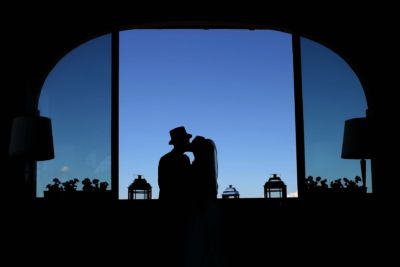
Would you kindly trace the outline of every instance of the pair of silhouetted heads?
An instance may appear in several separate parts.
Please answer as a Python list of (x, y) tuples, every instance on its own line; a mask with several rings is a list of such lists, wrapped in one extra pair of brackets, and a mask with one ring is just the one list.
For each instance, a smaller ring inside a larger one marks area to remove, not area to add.
[(190, 151), (194, 152), (196, 151), (199, 144), (205, 140), (205, 138), (201, 136), (196, 136), (191, 143), (190, 140), (192, 136), (191, 134), (187, 133), (185, 127), (181, 126), (176, 128), (175, 128), (170, 131), (171, 140), (169, 142), (170, 145), (174, 145), (175, 149), (177, 149), (186, 152), (186, 151)]

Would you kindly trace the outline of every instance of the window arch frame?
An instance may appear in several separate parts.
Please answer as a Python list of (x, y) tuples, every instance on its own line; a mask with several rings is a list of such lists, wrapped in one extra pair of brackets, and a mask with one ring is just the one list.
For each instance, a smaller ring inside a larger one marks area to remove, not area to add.
[[(261, 30), (274, 30), (291, 34), (292, 38), (293, 60), (294, 98), (295, 110), (295, 124), (296, 146), (297, 179), (298, 197), (303, 198), (306, 194), (304, 180), (306, 176), (305, 171), (304, 127), (303, 108), (301, 58), (301, 37), (305, 37), (322, 45), (333, 52), (346, 62), (354, 72), (361, 84), (368, 107), (369, 107), (369, 98), (363, 81), (347, 59), (341, 56), (340, 52), (314, 39), (303, 35), (296, 30), (290, 30), (282, 28), (250, 23), (224, 22), (190, 21), (184, 22), (145, 23), (140, 25), (121, 27), (107, 32), (103, 32), (93, 36), (79, 43), (75, 46), (65, 52), (49, 70), (47, 76), (55, 66), (57, 62), (70, 52), (84, 43), (106, 34), (111, 34), (111, 191), (115, 200), (119, 200), (119, 37), (120, 31), (126, 30), (145, 29), (226, 29)], [(35, 107), (38, 108), (41, 88), (35, 101)], [(374, 183), (374, 174), (372, 171), (372, 183)]]

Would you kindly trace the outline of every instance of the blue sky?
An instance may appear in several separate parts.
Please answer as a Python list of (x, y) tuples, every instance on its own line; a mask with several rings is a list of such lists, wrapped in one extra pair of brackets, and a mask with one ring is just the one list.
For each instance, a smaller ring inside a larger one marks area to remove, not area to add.
[[(301, 38), (302, 60), (302, 70), (304, 117), (305, 152), (306, 172), (306, 176), (320, 176), (329, 180), (333, 180), (344, 177), (352, 179), (357, 175), (361, 177), (361, 170), (359, 160), (341, 159), (341, 152), (345, 120), (357, 117), (365, 117), (367, 106), (365, 96), (360, 82), (355, 74), (348, 64), (334, 52), (319, 44), (305, 38)], [(369, 191), (371, 191), (371, 182), (370, 161), (367, 159), (367, 186)]]
[[(128, 186), (137, 174), (142, 174), (153, 185), (153, 197), (158, 198), (157, 169), (159, 158), (172, 148), (168, 143), (170, 129), (182, 125), (194, 136), (201, 135), (212, 139), (217, 143), (219, 164), (219, 195), (231, 184), (237, 188), (243, 197), (262, 197), (264, 183), (272, 173), (278, 173), (288, 186), (288, 193), (297, 192), (291, 35), (280, 32), (264, 30), (131, 30), (120, 33), (120, 198), (126, 198)], [(38, 163), (38, 196), (42, 196), (45, 186), (55, 177), (65, 180), (73, 178), (96, 178), (110, 183), (111, 147), (111, 39), (109, 34), (83, 44), (62, 58), (49, 75), (43, 87), (39, 105), (42, 115), (52, 118), (56, 159)], [(360, 173), (359, 160), (344, 160), (340, 158), (344, 121), (351, 118), (365, 116), (366, 102), (359, 80), (349, 66), (337, 55), (328, 49), (312, 41), (302, 38), (302, 63), (305, 139), (306, 175), (321, 176), (330, 180), (342, 177), (353, 178)], [(371, 174), (368, 160), (367, 185), (371, 190)]]
[[(64, 181), (77, 177), (81, 182), (85, 177), (96, 178), (111, 184), (111, 122), (111, 35), (106, 35), (83, 44), (72, 51), (62, 58), (48, 76), (42, 89), (39, 105), (41, 115), (50, 117), (52, 122), (55, 159), (48, 161), (38, 162), (37, 183), (37, 195), (42, 197), (46, 184), (51, 183), (54, 176)], [(80, 182), (78, 188), (82, 188)]]
[(297, 192), (296, 172), (293, 79), (291, 35), (274, 31), (224, 30), (132, 30), (120, 33), (120, 198), (126, 198), (128, 185), (137, 174), (142, 174), (153, 185), (153, 197), (158, 197), (157, 171), (159, 158), (173, 148), (168, 143), (170, 129), (183, 125), (193, 136), (202, 135), (215, 141), (218, 150), (219, 172), (219, 197), (224, 189), (231, 184), (237, 188), (243, 197), (263, 197), (263, 184), (272, 173), (278, 173), (288, 186), (288, 192)]

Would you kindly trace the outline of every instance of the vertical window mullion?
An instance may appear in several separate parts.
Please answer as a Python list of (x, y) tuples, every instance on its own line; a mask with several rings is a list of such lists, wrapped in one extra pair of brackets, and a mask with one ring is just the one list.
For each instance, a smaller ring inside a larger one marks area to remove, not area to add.
[(115, 200), (118, 200), (119, 192), (119, 30), (112, 31), (112, 84), (111, 121), (111, 175), (112, 173), (111, 181), (113, 196)]
[(302, 87), (301, 59), (300, 35), (295, 33), (292, 36), (293, 61), (294, 81), (295, 109), (296, 138), (296, 147), (297, 169), (297, 176), (298, 196), (303, 197), (305, 192), (304, 188), (305, 184), (305, 163), (304, 140), (304, 127), (303, 110)]

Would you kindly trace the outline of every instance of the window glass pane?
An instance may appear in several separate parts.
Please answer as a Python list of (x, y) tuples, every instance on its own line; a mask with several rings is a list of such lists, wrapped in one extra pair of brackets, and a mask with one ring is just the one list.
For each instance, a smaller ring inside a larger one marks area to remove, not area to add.
[(111, 35), (104, 35), (81, 45), (62, 58), (49, 75), (42, 89), (39, 106), (42, 115), (52, 118), (53, 133), (55, 152), (55, 160), (38, 162), (37, 175), (37, 196), (42, 197), (47, 184), (51, 183), (53, 178), (58, 177), (62, 182), (75, 178), (79, 179), (78, 190), (82, 189), (82, 183), (83, 178), (98, 179), (109, 184), (107, 190), (111, 190), (111, 130), (110, 126), (111, 118)]
[[(354, 181), (356, 176), (361, 176), (360, 160), (341, 159), (341, 153), (345, 120), (357, 117), (365, 117), (367, 106), (365, 96), (359, 80), (355, 74), (346, 62), (331, 50), (317, 43), (302, 37), (301, 39), (302, 81), (303, 97), (304, 119), (305, 157), (305, 162), (306, 176), (313, 176), (314, 179), (319, 176), (323, 179), (327, 179), (327, 184), (334, 180), (345, 177)], [(367, 185), (368, 191), (371, 191), (371, 174), (369, 164), (367, 160)]]
[(275, 31), (223, 30), (133, 30), (120, 33), (120, 99), (119, 160), (120, 198), (127, 198), (127, 187), (139, 173), (153, 186), (153, 197), (158, 199), (159, 191), (157, 179), (158, 164), (160, 157), (171, 150), (169, 131), (178, 126), (185, 126), (187, 131), (194, 136), (201, 135), (214, 140), (218, 149), (219, 171), (218, 182), (219, 186), (218, 197), (220, 197), (224, 189), (232, 184), (239, 192), (241, 197), (264, 197), (263, 185), (273, 173), (277, 173), (287, 185), (291, 196), (296, 195), (297, 190), (295, 141), (293, 72), (291, 35)]

